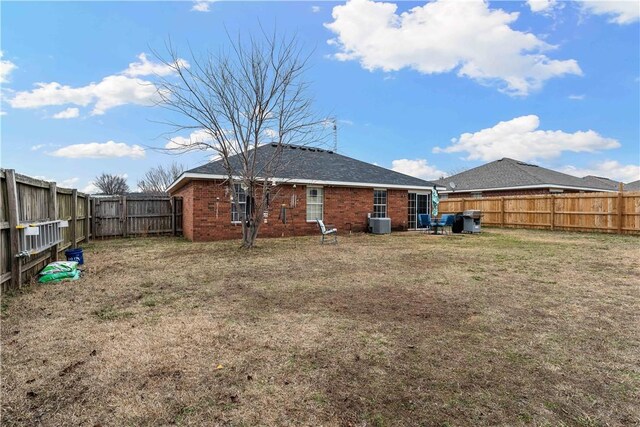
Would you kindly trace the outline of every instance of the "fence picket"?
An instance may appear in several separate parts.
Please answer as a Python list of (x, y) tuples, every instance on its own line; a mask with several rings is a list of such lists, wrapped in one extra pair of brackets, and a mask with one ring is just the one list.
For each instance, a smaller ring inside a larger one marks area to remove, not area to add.
[[(57, 187), (56, 183), (44, 181), (18, 174), (11, 170), (0, 169), (0, 287), (3, 292), (19, 286), (29, 280), (46, 264), (59, 258), (61, 252), (70, 247), (76, 247), (79, 242), (88, 242), (90, 237), (123, 236), (124, 232), (131, 236), (138, 236), (152, 234), (182, 234), (182, 204), (179, 198), (175, 199), (176, 207), (174, 212), (170, 196), (130, 195), (122, 205), (126, 210), (120, 211), (120, 197), (91, 197), (76, 190)], [(22, 223), (30, 223), (56, 219), (69, 221), (69, 227), (46, 231), (62, 234), (62, 243), (24, 260), (16, 256), (20, 249), (20, 235), (17, 226)], [(120, 222), (122, 212), (124, 221)]]
[(548, 229), (552, 230), (593, 231), (624, 234), (640, 234), (640, 192), (621, 192), (615, 193), (585, 193), (544, 195), (495, 197), (474, 199), (461, 199), (451, 198), (441, 201), (439, 209), (441, 213), (455, 213), (463, 211), (462, 207), (483, 211), (482, 224), (488, 226)]

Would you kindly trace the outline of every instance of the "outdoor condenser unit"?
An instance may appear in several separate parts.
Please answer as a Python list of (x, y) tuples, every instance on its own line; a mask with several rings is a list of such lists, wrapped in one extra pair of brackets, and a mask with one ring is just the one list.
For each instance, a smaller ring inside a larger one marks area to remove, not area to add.
[(391, 218), (369, 218), (369, 225), (370, 231), (374, 234), (391, 234)]

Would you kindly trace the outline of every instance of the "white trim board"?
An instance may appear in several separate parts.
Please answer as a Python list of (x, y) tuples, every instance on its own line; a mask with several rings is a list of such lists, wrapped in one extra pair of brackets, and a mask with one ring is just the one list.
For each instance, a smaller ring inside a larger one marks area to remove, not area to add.
[[(433, 187), (400, 185), (393, 185), (378, 183), (349, 182), (341, 181), (316, 180), (292, 178), (271, 178), (270, 180), (277, 184), (297, 184), (322, 186), (320, 185), (346, 187), (369, 188), (403, 189), (410, 190), (432, 191)], [(188, 179), (219, 180), (226, 180), (229, 178), (225, 175), (219, 175), (198, 173), (184, 172), (178, 179), (167, 188), (167, 193), (178, 187), (183, 180)], [(436, 187), (437, 192), (446, 188), (444, 187)], [(234, 177), (234, 179), (240, 179), (240, 177)], [(259, 177), (257, 179), (263, 179)]]
[(544, 188), (555, 189), (566, 189), (587, 191), (596, 192), (617, 192), (617, 190), (600, 189), (588, 187), (566, 186), (550, 184), (539, 184), (535, 185), (532, 185), (509, 187), (487, 188), (458, 190), (455, 191), (448, 189), (439, 192), (446, 194), (467, 193), (475, 193), (487, 191), (498, 191), (511, 190), (534, 189)]

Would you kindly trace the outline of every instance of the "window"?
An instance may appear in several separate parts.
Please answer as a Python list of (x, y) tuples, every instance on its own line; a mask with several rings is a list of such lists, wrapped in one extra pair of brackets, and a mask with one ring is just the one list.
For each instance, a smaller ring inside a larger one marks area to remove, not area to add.
[(482, 198), (482, 192), (472, 192), (471, 195), (472, 198)]
[(237, 195), (240, 208), (240, 215), (236, 209), (236, 204), (233, 198), (233, 193), (231, 196), (231, 222), (239, 222), (243, 221), (246, 217), (247, 201), (247, 197), (245, 192), (241, 185), (242, 184), (234, 184), (235, 194)]
[(319, 187), (307, 187), (306, 193), (307, 213), (307, 221), (314, 221), (317, 219), (323, 220), (323, 188)]
[(448, 194), (446, 193), (444, 193), (439, 195), (439, 200), (445, 201), (443, 200), (448, 200)]
[(387, 218), (387, 191), (380, 189), (374, 189), (374, 198), (373, 213), (372, 218)]

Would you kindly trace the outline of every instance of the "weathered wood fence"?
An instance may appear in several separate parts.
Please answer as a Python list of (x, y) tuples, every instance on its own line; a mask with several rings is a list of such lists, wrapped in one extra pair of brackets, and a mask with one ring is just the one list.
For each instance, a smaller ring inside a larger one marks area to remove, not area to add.
[(93, 228), (95, 237), (134, 236), (139, 236), (165, 234), (182, 235), (182, 199), (163, 195), (128, 195), (124, 196), (96, 197), (92, 198)]
[[(71, 247), (77, 247), (78, 243), (88, 241), (90, 237), (90, 196), (79, 192), (75, 189), (58, 188), (56, 183), (39, 180), (15, 173), (13, 170), (0, 170), (0, 232), (0, 245), (2, 254), (0, 265), (0, 283), (2, 291), (18, 287), (32, 277), (49, 262), (57, 260), (61, 253)], [(70, 226), (62, 229), (63, 242), (31, 257), (26, 259), (16, 256), (20, 250), (18, 225), (48, 220), (67, 220)]]
[(482, 225), (490, 226), (520, 228), (532, 228), (556, 230), (587, 231), (624, 234), (640, 234), (640, 192), (623, 192), (618, 192), (561, 194), (563, 195), (544, 195), (474, 198), (451, 198), (441, 201), (439, 208), (440, 213), (455, 213), (471, 209), (482, 210)]
[[(0, 291), (18, 288), (30, 279), (49, 262), (64, 258), (63, 252), (69, 248), (75, 248), (79, 243), (88, 242), (90, 238), (122, 236), (140, 236), (164, 234), (182, 235), (182, 199), (165, 196), (134, 195), (106, 197), (93, 197), (75, 190), (57, 187), (56, 183), (44, 181), (18, 174), (14, 170), (0, 170)], [(67, 220), (70, 226), (61, 229), (63, 241), (54, 246), (28, 258), (17, 256), (20, 251), (20, 239), (18, 226), (22, 225), (51, 220)]]

